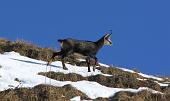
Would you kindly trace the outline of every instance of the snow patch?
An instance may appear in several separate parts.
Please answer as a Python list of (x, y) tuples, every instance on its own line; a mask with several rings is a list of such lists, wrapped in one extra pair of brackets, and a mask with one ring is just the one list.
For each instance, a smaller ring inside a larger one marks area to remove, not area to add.
[(164, 93), (151, 89), (147, 87), (141, 87), (138, 89), (138, 93), (140, 91), (146, 90), (152, 93), (157, 94), (155, 93), (163, 94), (164, 94)]
[(14, 56), (20, 56), (20, 54), (16, 52), (12, 51), (13, 52), (5, 52), (4, 55), (8, 55), (11, 56), (9, 55)]
[[(9, 53), (1, 54), (0, 55), (0, 63), (2, 66), (2, 68), (0, 68), (0, 75), (1, 73), (0, 82), (0, 91), (11, 88), (12, 87), (17, 87), (20, 83), (14, 80), (17, 78), (22, 81), (20, 87), (33, 87), (39, 84), (44, 84), (45, 82), (45, 77), (37, 74), (40, 72), (46, 72), (46, 62), (39, 60), (32, 59), (27, 57), (21, 56), (18, 53), (14, 52), (7, 52)], [(98, 98), (99, 97), (108, 98), (112, 96), (114, 96), (115, 93), (122, 91), (127, 91), (136, 93), (143, 90), (147, 90), (152, 92), (155, 93), (159, 93), (163, 94), (161, 92), (155, 91), (148, 88), (131, 89), (129, 88), (126, 89), (122, 88), (113, 88), (104, 86), (96, 82), (84, 81), (73, 82), (69, 81), (59, 81), (51, 79), (51, 83), (49, 82), (45, 83), (47, 84), (51, 84), (58, 87), (61, 87), (65, 85), (70, 84), (77, 89), (81, 91), (91, 98), (92, 99)], [(68, 70), (63, 70), (62, 65), (62, 63), (58, 61), (51, 63), (50, 67), (48, 65), (48, 71), (50, 70), (49, 68), (51, 67), (51, 71), (60, 72), (67, 74), (70, 73), (74, 73), (79, 74), (85, 77), (87, 76), (96, 75), (98, 74), (107, 76), (111, 76), (113, 75), (104, 74), (99, 70), (95, 69), (97, 70), (94, 72), (88, 72), (87, 70), (88, 68), (87, 67), (83, 67), (73, 66), (69, 64), (66, 64)], [(76, 99), (79, 100), (79, 97), (77, 97), (72, 100)], [(49, 81), (49, 78), (47, 78), (47, 81)], [(153, 76), (148, 76), (151, 77)]]
[[(46, 72), (46, 64), (48, 63), (40, 60), (37, 60), (22, 56), (15, 52), (7, 52), (4, 54), (0, 54), (0, 63), (2, 67), (1, 69), (0, 67), (0, 73), (1, 77), (0, 78), (0, 91), (11, 88), (12, 86), (14, 87), (18, 87), (16, 86), (20, 85), (20, 87), (33, 87), (36, 85), (40, 84), (45, 83), (44, 78), (45, 80), (45, 77), (37, 74), (40, 72)], [(50, 67), (51, 67), (51, 71), (60, 72), (61, 72), (65, 74), (71, 73), (75, 73), (81, 75), (85, 77), (99, 74), (107, 76), (113, 76), (108, 74), (103, 74), (101, 71), (96, 69), (95, 72), (88, 72), (88, 68), (87, 67), (83, 67), (73, 66), (69, 64), (66, 64), (68, 70), (63, 70), (62, 65), (63, 64), (59, 61), (55, 61), (57, 62), (53, 62), (52, 65), (51, 65), (47, 67), (48, 68), (47, 72), (50, 71)], [(59, 82), (61, 81), (51, 80), (52, 84), (58, 86), (63, 86), (70, 83), (69, 81)], [(19, 82), (15, 81), (15, 78), (17, 78), (22, 81), (21, 84), (22, 82), (21, 86)], [(92, 68), (91, 69), (92, 71)]]
[(144, 73), (138, 73), (132, 70), (124, 68), (121, 68), (117, 67), (117, 68), (122, 70), (125, 71), (132, 73), (136, 73), (146, 78), (149, 78), (154, 79), (159, 81), (163, 81), (163, 79), (152, 75), (142, 74)]
[(146, 78), (149, 78), (154, 79), (159, 81), (163, 81), (163, 79), (161, 78), (150, 75), (145, 74), (141, 73), (137, 73), (140, 75)]
[(116, 67), (117, 68), (127, 72), (134, 73), (135, 73), (135, 71), (128, 69), (124, 68)]
[(141, 81), (146, 81), (148, 79), (136, 78)]
[(71, 99), (69, 100), (72, 101), (81, 101), (80, 96), (77, 96)]
[(169, 84), (164, 83), (160, 83), (157, 81), (153, 81), (159, 84), (160, 86), (165, 87), (169, 86)]
[(87, 61), (84, 59), (76, 59), (79, 61)]
[(59, 61), (55, 61), (57, 62), (53, 62), (51, 66), (51, 67), (56, 66), (57, 66), (59, 67), (54, 70), (56, 72), (61, 72), (65, 74), (74, 73), (78, 74), (84, 77), (92, 76), (100, 74), (106, 76), (113, 76), (108, 74), (103, 74), (100, 70), (96, 69), (94, 73), (93, 70), (92, 66), (91, 68), (90, 66), (91, 72), (88, 72), (88, 67), (84, 67), (83, 65), (83, 67), (75, 66), (68, 64), (66, 64), (66, 68), (67, 66), (68, 70), (63, 70), (62, 67), (62, 63)]
[(141, 87), (138, 89), (122, 88), (113, 88), (104, 86), (99, 84), (100, 83), (94, 82), (84, 81), (80, 81), (78, 82), (72, 83), (72, 86), (84, 93), (89, 97), (92, 99), (95, 99), (99, 97), (106, 98), (112, 97), (113, 96), (118, 92), (122, 91), (126, 91), (134, 93), (137, 93), (141, 91), (145, 90), (149, 91), (153, 93), (157, 93), (164, 94), (158, 91), (156, 91), (146, 87)]
[(99, 63), (100, 66), (109, 67), (111, 66), (105, 64)]

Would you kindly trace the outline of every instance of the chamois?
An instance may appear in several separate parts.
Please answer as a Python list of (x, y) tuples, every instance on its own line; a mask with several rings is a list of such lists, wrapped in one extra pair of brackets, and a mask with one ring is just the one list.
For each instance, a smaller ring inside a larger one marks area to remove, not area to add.
[(71, 54), (76, 53), (80, 54), (86, 57), (86, 61), (88, 68), (88, 72), (90, 72), (90, 58), (94, 59), (95, 61), (95, 63), (93, 67), (93, 71), (95, 71), (95, 67), (98, 61), (98, 59), (96, 57), (97, 52), (103, 47), (101, 46), (108, 45), (112, 45), (112, 41), (110, 39), (111, 34), (105, 34), (103, 37), (96, 41), (95, 42), (91, 41), (78, 40), (70, 38), (64, 39), (60, 39), (57, 41), (61, 43), (61, 51), (58, 52), (54, 52), (51, 58), (50, 57), (50, 61), (48, 61), (47, 65), (49, 65), (56, 56), (61, 56), (62, 63), (63, 69), (67, 70), (67, 69), (64, 62), (64, 58)]

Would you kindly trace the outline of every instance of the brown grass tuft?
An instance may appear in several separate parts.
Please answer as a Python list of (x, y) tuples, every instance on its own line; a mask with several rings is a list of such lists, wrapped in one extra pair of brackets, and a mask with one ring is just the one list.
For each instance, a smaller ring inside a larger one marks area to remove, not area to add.
[(156, 93), (155, 94), (145, 90), (137, 93), (125, 92), (119, 92), (115, 94), (116, 95), (110, 98), (112, 101), (169, 101), (169, 98), (164, 95)]
[[(148, 87), (158, 91), (161, 91), (161, 89), (159, 85), (153, 81), (150, 80), (146, 81), (141, 81), (136, 79), (133, 75), (133, 73), (131, 76), (129, 72), (129, 75), (124, 75), (124, 72), (121, 76), (121, 74), (118, 75), (116, 74), (112, 76), (95, 75), (94, 76), (84, 77), (80, 75), (73, 73), (66, 74), (62, 73), (50, 72), (45, 73), (43, 72), (40, 73), (39, 74), (39, 75), (43, 75), (56, 80), (63, 81), (74, 81), (74, 82), (83, 80), (94, 81), (100, 83), (100, 84), (108, 87), (125, 88), (134, 88), (136, 89), (140, 87)], [(51, 73), (51, 77), (50, 74), (50, 73)]]
[(46, 85), (41, 85), (43, 84), (39, 85), (38, 85), (33, 88), (25, 88), (11, 89), (1, 92), (0, 91), (0, 96), (1, 100), (6, 101), (70, 101), (68, 100), (76, 96), (81, 96), (81, 99), (85, 99), (88, 100), (89, 98), (84, 94), (77, 90), (73, 87), (70, 85), (66, 85), (62, 87), (57, 87)]

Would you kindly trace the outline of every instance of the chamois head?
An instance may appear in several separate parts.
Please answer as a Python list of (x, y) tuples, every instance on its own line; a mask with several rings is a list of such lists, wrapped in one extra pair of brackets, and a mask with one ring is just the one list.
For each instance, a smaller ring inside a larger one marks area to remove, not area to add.
[(112, 45), (112, 41), (110, 40), (111, 34), (108, 34), (104, 35), (103, 39), (104, 37), (104, 45)]

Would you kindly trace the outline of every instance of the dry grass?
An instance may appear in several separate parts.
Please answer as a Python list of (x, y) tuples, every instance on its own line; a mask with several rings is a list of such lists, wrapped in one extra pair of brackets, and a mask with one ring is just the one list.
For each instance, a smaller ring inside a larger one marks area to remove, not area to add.
[(56, 80), (61, 81), (74, 81), (74, 82), (83, 80), (94, 81), (100, 83), (100, 84), (108, 87), (125, 88), (134, 88), (136, 89), (140, 87), (148, 87), (158, 91), (161, 91), (161, 89), (159, 85), (153, 81), (149, 80), (145, 81), (143, 81), (138, 80), (133, 76), (134, 75), (129, 73), (129, 75), (124, 75), (124, 72), (122, 75), (118, 73), (119, 74), (118, 76), (116, 72), (115, 75), (111, 76), (107, 77), (109, 76), (98, 75), (86, 77), (84, 77), (78, 74), (72, 73), (67, 74), (61, 73), (52, 72), (48, 72), (46, 73), (43, 72), (39, 73), (39, 75), (43, 75)]
[[(89, 100), (89, 98), (84, 94), (74, 88), (70, 85), (68, 85), (61, 87), (57, 87), (46, 85), (38, 85), (33, 88), (27, 88), (9, 89), (2, 92), (0, 92), (0, 95), (1, 101), (70, 101), (68, 100), (76, 96), (81, 96), (81, 99), (84, 99)], [(109, 98), (98, 98), (93, 101), (169, 101), (170, 99), (170, 94), (169, 92), (164, 94), (165, 95), (159, 94), (154, 94), (148, 91), (145, 90), (137, 93), (125, 92), (119, 92), (117, 93), (113, 96)]]
[(47, 56), (51, 56), (51, 55), (54, 51), (52, 49), (46, 48), (41, 48), (34, 45), (30, 43), (20, 40), (18, 40), (14, 42), (8, 41), (4, 39), (0, 39), (0, 53), (8, 52), (13, 51), (20, 53), (21, 55), (36, 59), (40, 60), (44, 60), (47, 61), (49, 57)]
[(155, 94), (145, 90), (137, 93), (125, 92), (119, 92), (115, 94), (115, 96), (110, 98), (110, 100), (115, 101), (169, 101), (170, 100), (168, 96), (170, 95), (164, 95), (156, 93)]
[(62, 87), (57, 87), (46, 85), (38, 85), (33, 88), (25, 88), (11, 89), (1, 92), (0, 91), (0, 96), (1, 100), (6, 101), (70, 101), (68, 100), (76, 96), (81, 96), (81, 99), (85, 99), (88, 100), (89, 98), (84, 94), (74, 88), (70, 85), (66, 85)]
[(115, 95), (109, 98), (98, 98), (93, 101), (170, 101), (170, 94), (168, 93), (163, 94), (155, 93), (155, 94), (145, 90), (143, 91), (141, 91), (137, 93), (127, 92), (122, 92), (124, 91), (116, 93)]
[[(53, 79), (60, 81), (74, 81), (74, 82), (83, 80), (87, 80), (87, 78), (83, 77), (80, 75), (74, 73), (66, 74), (58, 72), (59, 73), (53, 72), (48, 72), (46, 73), (42, 72), (37, 74), (41, 75), (46, 76)], [(50, 75), (51, 75), (51, 76), (50, 77)]]

